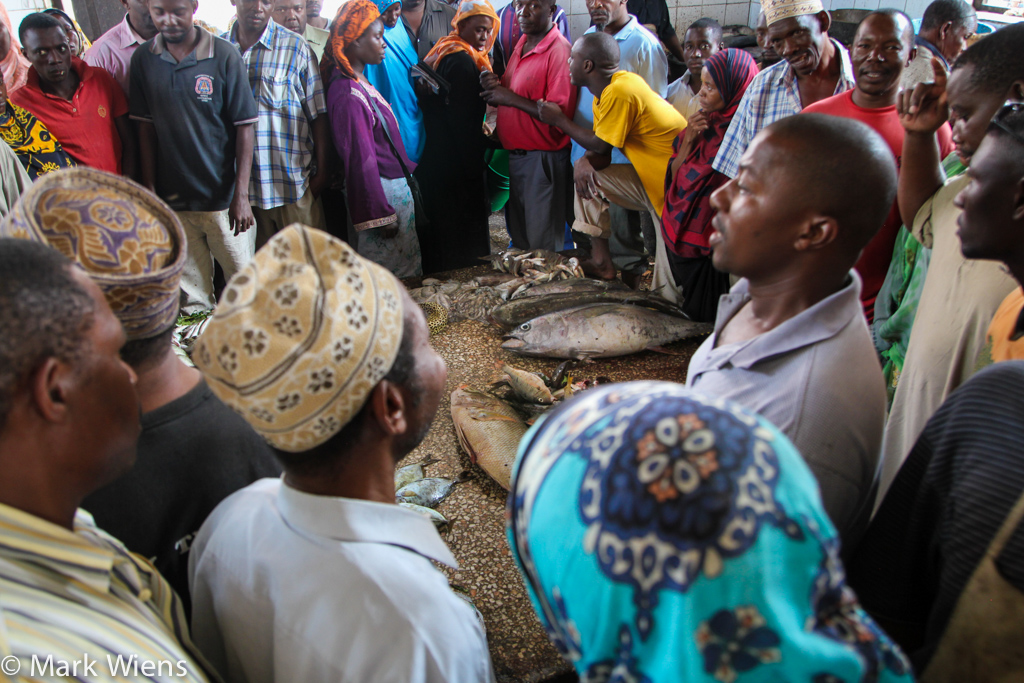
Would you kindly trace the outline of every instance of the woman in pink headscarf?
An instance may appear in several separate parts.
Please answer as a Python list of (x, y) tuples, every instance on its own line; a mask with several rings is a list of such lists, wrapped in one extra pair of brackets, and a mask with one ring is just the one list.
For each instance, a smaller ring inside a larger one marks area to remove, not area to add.
[(5, 5), (0, 2), (0, 66), (8, 92), (12, 92), (25, 84), (30, 66), (29, 62), (21, 53), (21, 47), (16, 38), (16, 32)]

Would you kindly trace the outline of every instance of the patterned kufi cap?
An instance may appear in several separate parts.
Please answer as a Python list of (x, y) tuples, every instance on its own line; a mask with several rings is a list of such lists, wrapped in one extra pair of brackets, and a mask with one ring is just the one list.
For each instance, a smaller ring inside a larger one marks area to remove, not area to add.
[(180, 277), (186, 261), (186, 243), (182, 226), (175, 213), (154, 194), (131, 180), (94, 169), (80, 167), (49, 173), (37, 180), (22, 196), (0, 226), (0, 236), (27, 239), (47, 243), (81, 266), (103, 292), (111, 308), (122, 324), (129, 340), (146, 339), (172, 327), (178, 315)]
[(824, 10), (823, 3), (819, 0), (761, 0), (761, 5), (766, 17), (766, 23), (769, 27), (774, 23), (783, 19), (807, 15), (814, 15)]
[(276, 234), (228, 284), (207, 327), (196, 342), (193, 359), (216, 395), (240, 414), (272, 445), (286, 452), (304, 452), (330, 439), (362, 408), (371, 391), (389, 371), (397, 355), (403, 331), (402, 284), (384, 268), (359, 256), (349, 245), (321, 231), (295, 224)]

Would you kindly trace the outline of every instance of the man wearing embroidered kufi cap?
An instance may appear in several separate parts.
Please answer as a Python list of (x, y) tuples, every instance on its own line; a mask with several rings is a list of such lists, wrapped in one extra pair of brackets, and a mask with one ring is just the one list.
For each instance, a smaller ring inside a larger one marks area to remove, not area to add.
[(267, 444), (242, 419), (215, 397), (198, 371), (183, 364), (173, 352), (171, 338), (178, 313), (181, 275), (186, 259), (185, 235), (176, 214), (152, 193), (128, 179), (83, 167), (46, 175), (30, 187), (0, 227), (0, 235), (47, 243), (75, 262), (97, 283), (129, 339), (120, 354), (138, 376), (136, 387), (142, 413), (137, 463), (130, 472), (87, 497), (81, 506), (92, 513), (98, 525), (123, 541), (131, 550), (153, 560), (189, 609), (187, 573), (189, 542), (214, 507), (229, 494), (264, 476), (273, 476), (281, 472)]
[(216, 394), (239, 413), (272, 445), (284, 468), (284, 478), (257, 482), (227, 499), (209, 518), (194, 541), (190, 566), (195, 641), (225, 679), (257, 683), (330, 680), (375, 681), (485, 681), (493, 679), (485, 635), (473, 609), (450, 591), (446, 578), (431, 565), (430, 559), (455, 567), (457, 563), (427, 517), (395, 505), (394, 465), (422, 440), (438, 408), (446, 377), (444, 362), (431, 348), (424, 316), (392, 274), (325, 233), (295, 223), (274, 236), (229, 283), (208, 326), (196, 343), (194, 358)]
[(726, 133), (713, 164), (715, 170), (731, 178), (738, 177), (740, 159), (758, 132), (776, 121), (801, 112), (803, 108), (815, 102), (844, 92), (854, 87), (853, 69), (846, 49), (827, 34), (832, 21), (820, 0), (761, 0), (768, 28), (767, 40), (781, 58), (780, 62), (762, 71), (750, 84)]

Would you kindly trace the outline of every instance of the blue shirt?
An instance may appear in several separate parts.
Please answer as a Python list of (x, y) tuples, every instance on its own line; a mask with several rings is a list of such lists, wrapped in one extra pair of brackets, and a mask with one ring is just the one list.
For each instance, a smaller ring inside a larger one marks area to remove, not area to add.
[[(619, 45), (620, 53), (619, 69), (640, 75), (651, 88), (662, 97), (666, 96), (668, 67), (666, 55), (657, 37), (639, 23), (635, 16), (630, 15), (629, 22), (613, 36)], [(579, 91), (579, 99), (573, 122), (588, 129), (593, 129), (593, 107), (594, 97), (587, 87), (581, 87)], [(587, 151), (574, 141), (572, 145), (571, 160), (574, 165)], [(621, 149), (613, 149), (611, 164), (630, 164)], [(591, 26), (585, 33), (592, 33), (596, 31), (596, 27)]]
[(387, 47), (383, 62), (378, 65), (365, 65), (364, 75), (389, 104), (398, 122), (402, 140), (409, 158), (413, 163), (418, 163), (425, 144), (425, 130), (423, 118), (410, 74), (411, 67), (418, 63), (417, 52), (403, 24), (399, 23), (394, 27), (385, 30), (383, 37)]
[[(250, 186), (250, 203), (260, 208), (269, 209), (297, 202), (306, 191), (314, 160), (314, 149), (311, 122), (326, 111), (325, 98), (315, 54), (301, 37), (270, 20), (259, 40), (241, 54), (258, 107), (259, 117), (256, 127), (254, 158)], [(236, 25), (221, 36), (239, 49)]]
[[(739, 173), (739, 161), (756, 134), (769, 125), (783, 118), (800, 113), (802, 108), (796, 75), (785, 59), (777, 64), (759, 73), (749, 85), (729, 126), (713, 165), (714, 169), (734, 179)], [(851, 63), (846, 49), (834, 39), (830, 39), (840, 59), (840, 75), (833, 95), (838, 95), (854, 87), (854, 78)]]

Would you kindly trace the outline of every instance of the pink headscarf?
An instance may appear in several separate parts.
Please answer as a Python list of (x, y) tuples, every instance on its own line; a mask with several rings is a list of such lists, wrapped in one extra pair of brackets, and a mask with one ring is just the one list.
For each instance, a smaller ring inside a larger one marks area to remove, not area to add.
[(12, 22), (5, 5), (0, 4), (0, 21), (6, 28), (10, 36), (10, 48), (7, 54), (0, 59), (0, 69), (2, 69), (3, 77), (9, 93), (23, 86), (26, 82), (30, 66), (29, 62), (21, 53), (21, 47), (17, 39), (17, 32)]

